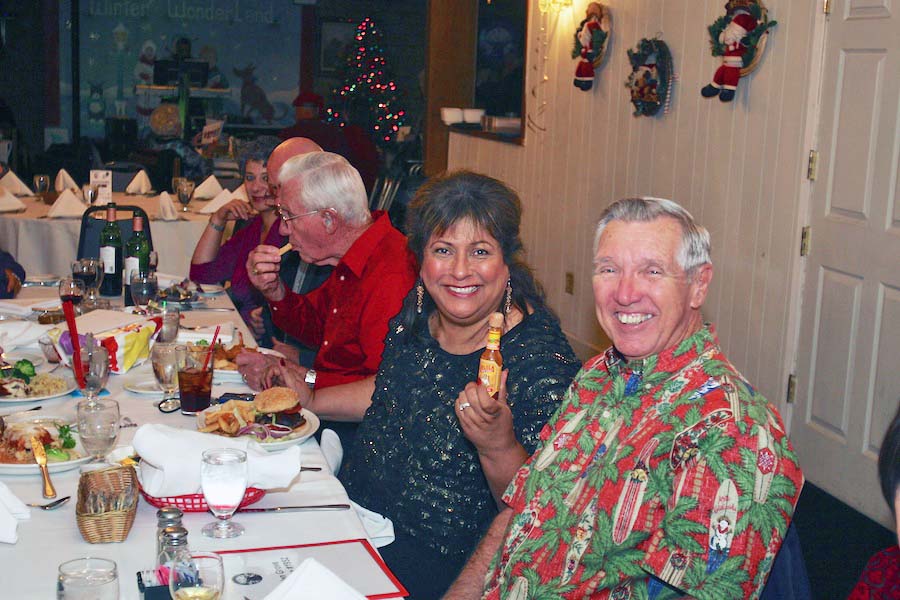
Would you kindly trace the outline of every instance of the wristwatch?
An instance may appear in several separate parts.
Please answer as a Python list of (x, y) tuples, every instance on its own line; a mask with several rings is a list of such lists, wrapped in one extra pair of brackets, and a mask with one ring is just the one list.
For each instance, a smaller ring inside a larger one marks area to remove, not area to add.
[(309, 369), (305, 376), (305, 381), (310, 388), (314, 388), (316, 382), (317, 374), (314, 369)]

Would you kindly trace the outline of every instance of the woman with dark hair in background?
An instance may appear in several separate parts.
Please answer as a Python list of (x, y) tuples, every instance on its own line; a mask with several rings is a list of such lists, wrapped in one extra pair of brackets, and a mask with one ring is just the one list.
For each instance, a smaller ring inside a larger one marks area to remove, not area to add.
[(9, 252), (0, 250), (0, 299), (7, 299), (14, 298), (19, 292), (26, 277), (24, 269)]

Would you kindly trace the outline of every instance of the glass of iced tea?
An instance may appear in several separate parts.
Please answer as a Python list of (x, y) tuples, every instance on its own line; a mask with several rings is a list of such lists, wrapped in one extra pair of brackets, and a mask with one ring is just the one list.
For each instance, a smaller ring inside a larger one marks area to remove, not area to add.
[(187, 415), (193, 415), (210, 407), (210, 401), (213, 373), (213, 361), (211, 356), (207, 362), (207, 356), (210, 350), (209, 346), (192, 346), (187, 347), (186, 360), (183, 368), (179, 369), (178, 376), (178, 381), (181, 403), (181, 413)]

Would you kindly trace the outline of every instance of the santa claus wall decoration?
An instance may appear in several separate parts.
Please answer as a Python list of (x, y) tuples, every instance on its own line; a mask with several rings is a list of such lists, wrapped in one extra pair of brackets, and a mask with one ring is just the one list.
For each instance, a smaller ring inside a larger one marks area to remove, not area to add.
[(666, 43), (657, 38), (650, 39), (645, 38), (640, 40), (635, 48), (627, 51), (632, 70), (625, 85), (630, 89), (631, 101), (635, 107), (634, 116), (651, 116), (657, 114), (662, 107), (664, 114), (668, 113), (672, 83), (674, 79), (674, 67), (671, 53)]
[(596, 2), (590, 2), (587, 7), (585, 19), (581, 21), (574, 35), (574, 44), (572, 56), (577, 62), (574, 85), (583, 91), (589, 91), (592, 87), (595, 69), (602, 63), (611, 28), (611, 22), (608, 7)]
[(758, 65), (766, 44), (767, 31), (778, 23), (768, 20), (766, 9), (760, 0), (729, 0), (725, 5), (726, 14), (718, 19), (708, 27), (713, 56), (722, 56), (722, 63), (715, 73), (712, 82), (701, 89), (701, 96), (711, 98), (718, 95), (721, 102), (729, 102), (733, 100), (739, 79), (754, 71)]

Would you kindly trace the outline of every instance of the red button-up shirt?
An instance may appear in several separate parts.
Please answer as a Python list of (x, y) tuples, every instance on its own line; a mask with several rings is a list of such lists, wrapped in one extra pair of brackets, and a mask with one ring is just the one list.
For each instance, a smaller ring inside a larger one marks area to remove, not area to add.
[(399, 312), (404, 298), (414, 284), (417, 273), (413, 254), (407, 248), (406, 238), (392, 226), (386, 213), (375, 211), (373, 224), (355, 241), (328, 278), (320, 287), (304, 295), (288, 292), (283, 300), (270, 303), (274, 322), (279, 328), (310, 346), (320, 348), (313, 366), (317, 373), (316, 389), (355, 381), (375, 374), (380, 364), (389, 321)]

